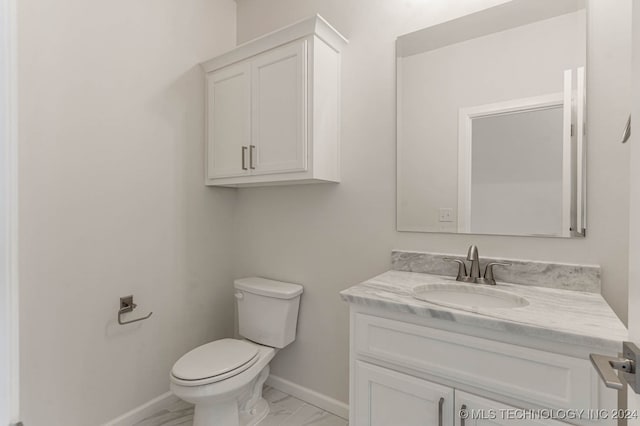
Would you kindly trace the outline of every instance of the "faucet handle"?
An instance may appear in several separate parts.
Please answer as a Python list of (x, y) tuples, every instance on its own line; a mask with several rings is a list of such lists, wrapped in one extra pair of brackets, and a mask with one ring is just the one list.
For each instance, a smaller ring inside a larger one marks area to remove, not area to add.
[(497, 262), (491, 262), (486, 265), (484, 276), (484, 279), (485, 283), (491, 284), (495, 285), (496, 284), (493, 272), (493, 266), (511, 266), (511, 263)]
[(464, 261), (460, 259), (454, 258), (449, 258), (447, 257), (442, 260), (449, 262), (454, 262), (458, 263), (458, 271), (456, 279), (458, 281), (464, 281), (468, 278), (466, 269), (466, 265)]

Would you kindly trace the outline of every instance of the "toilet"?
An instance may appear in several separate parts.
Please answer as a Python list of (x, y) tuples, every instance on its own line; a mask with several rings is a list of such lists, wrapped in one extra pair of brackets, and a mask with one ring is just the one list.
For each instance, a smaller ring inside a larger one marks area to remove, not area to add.
[(287, 283), (256, 277), (234, 280), (235, 294), (238, 310), (238, 332), (244, 339), (220, 339), (195, 348), (183, 356), (174, 364), (170, 376), (172, 392), (181, 399), (195, 405), (194, 426), (250, 426), (258, 424), (269, 412), (269, 405), (262, 397), (262, 388), (269, 374), (269, 363), (279, 349), (285, 347), (295, 340), (300, 297), (304, 287), (297, 284)]

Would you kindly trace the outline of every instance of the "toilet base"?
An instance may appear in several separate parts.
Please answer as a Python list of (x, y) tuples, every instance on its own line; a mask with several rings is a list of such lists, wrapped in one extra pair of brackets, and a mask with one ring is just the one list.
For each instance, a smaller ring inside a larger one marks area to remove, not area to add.
[(240, 426), (255, 426), (265, 418), (266, 418), (269, 413), (270, 409), (268, 403), (265, 399), (261, 398), (256, 404), (252, 410), (252, 414), (248, 413), (244, 413), (240, 414), (239, 423)]
[(255, 426), (268, 415), (270, 409), (268, 403), (262, 396), (262, 389), (270, 370), (268, 365), (263, 368), (255, 379), (247, 386), (242, 394), (231, 393), (227, 397), (220, 400), (213, 400), (208, 403), (204, 401), (196, 402), (195, 407), (193, 426), (211, 426), (215, 425), (234, 426)]
[(259, 346), (260, 353), (259, 358), (251, 367), (235, 376), (230, 377), (220, 381), (198, 386), (185, 386), (171, 375), (171, 390), (180, 398), (195, 405), (194, 420), (193, 426), (255, 426), (269, 414), (269, 405), (262, 397), (263, 386), (269, 375), (269, 363), (276, 352), (274, 348)]
[(237, 405), (233, 403), (225, 405), (220, 404), (212, 406), (206, 406), (200, 405), (195, 407), (194, 421), (193, 426), (233, 425), (234, 426), (255, 426), (265, 418), (266, 418), (270, 410), (268, 403), (265, 399), (261, 398), (250, 411), (239, 413)]

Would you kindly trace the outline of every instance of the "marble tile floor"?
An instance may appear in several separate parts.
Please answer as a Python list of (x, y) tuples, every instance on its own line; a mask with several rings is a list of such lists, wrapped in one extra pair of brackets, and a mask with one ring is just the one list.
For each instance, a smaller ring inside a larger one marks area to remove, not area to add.
[[(268, 386), (264, 386), (263, 396), (270, 406), (270, 414), (257, 426), (348, 426), (348, 421)], [(179, 401), (137, 423), (132, 426), (191, 426), (193, 419), (193, 406), (183, 401)]]

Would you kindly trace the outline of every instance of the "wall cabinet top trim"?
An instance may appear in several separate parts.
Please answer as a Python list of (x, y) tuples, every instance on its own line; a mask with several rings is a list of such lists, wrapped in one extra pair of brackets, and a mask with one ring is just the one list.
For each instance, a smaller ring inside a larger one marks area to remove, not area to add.
[(265, 51), (282, 45), (294, 40), (314, 35), (320, 39), (338, 53), (349, 41), (333, 27), (323, 18), (319, 14), (312, 17), (298, 22), (242, 44), (232, 50), (200, 64), (205, 72), (210, 72), (231, 64), (256, 55)]

